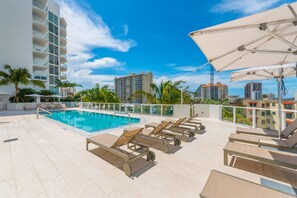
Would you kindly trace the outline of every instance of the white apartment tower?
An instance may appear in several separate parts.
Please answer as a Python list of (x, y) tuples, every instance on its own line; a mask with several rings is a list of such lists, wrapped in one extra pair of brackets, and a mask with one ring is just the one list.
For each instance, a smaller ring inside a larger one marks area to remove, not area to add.
[[(67, 64), (66, 66), (67, 58), (66, 59), (67, 49), (66, 47), (67, 43), (66, 37), (67, 33), (66, 29), (67, 25), (65, 20), (60, 17), (60, 6), (53, 0), (1, 0), (0, 9), (0, 70), (3, 70), (3, 65), (7, 64), (14, 68), (27, 68), (31, 73), (33, 78), (45, 82), (46, 88), (59, 94), (59, 89), (55, 87), (55, 79), (65, 80), (66, 78)], [(14, 88), (11, 86), (1, 86), (0, 91), (8, 92), (14, 95)]]

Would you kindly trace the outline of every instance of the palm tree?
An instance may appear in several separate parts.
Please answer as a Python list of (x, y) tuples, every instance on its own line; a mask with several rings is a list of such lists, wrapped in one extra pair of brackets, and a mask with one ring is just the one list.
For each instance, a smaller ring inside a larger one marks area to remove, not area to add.
[[(174, 82), (170, 81), (165, 81), (167, 82), (160, 82), (162, 83), (158, 86), (155, 84), (151, 84), (150, 86), (152, 90), (153, 94), (143, 91), (137, 91), (133, 94), (132, 98), (136, 98), (140, 96), (145, 96), (149, 103), (169, 104), (175, 104), (180, 102), (181, 93), (179, 89), (182, 83), (186, 83), (183, 81), (178, 81)], [(189, 92), (187, 91), (188, 87), (183, 90), (183, 97), (186, 103), (190, 97), (189, 96)]]
[(0, 71), (0, 77), (2, 77), (0, 80), (0, 85), (6, 85), (13, 84), (15, 88), (16, 95), (14, 99), (14, 102), (18, 102), (19, 100), (19, 95), (18, 97), (19, 89), (20, 89), (19, 86), (22, 85), (26, 85), (31, 84), (38, 87), (45, 88), (44, 82), (37, 80), (30, 79), (32, 78), (32, 76), (26, 68), (22, 68), (12, 69), (13, 68), (9, 65), (4, 65), (4, 70), (8, 71), (7, 72), (3, 71)]
[[(82, 87), (82, 85), (75, 83), (74, 83), (67, 81), (62, 81), (58, 79), (55, 80), (56, 86), (54, 87), (58, 88), (56, 87), (63, 88), (69, 88)], [(68, 96), (68, 92), (66, 96), (67, 98)]]

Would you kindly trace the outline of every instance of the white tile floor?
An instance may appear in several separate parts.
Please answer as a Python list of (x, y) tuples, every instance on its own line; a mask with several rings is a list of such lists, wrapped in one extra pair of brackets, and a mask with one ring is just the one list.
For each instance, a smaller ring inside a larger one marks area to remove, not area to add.
[[(10, 123), (0, 124), (0, 197), (198, 197), (212, 169), (220, 170), (258, 183), (261, 176), (223, 165), (223, 148), (228, 140), (228, 135), (236, 129), (234, 125), (205, 118), (201, 119), (207, 130), (205, 134), (196, 136), (197, 138), (192, 142), (186, 143), (182, 142), (182, 148), (173, 154), (165, 154), (160, 151), (154, 150), (156, 154), (156, 164), (151, 164), (142, 159), (131, 167), (136, 170), (133, 178), (126, 177), (123, 171), (85, 149), (85, 142), (86, 134), (78, 130), (45, 118), (37, 119), (33, 114), (12, 116), (17, 112), (11, 113), (6, 112), (4, 116), (0, 116), (0, 121), (10, 121)], [(139, 126), (143, 126), (145, 122), (158, 121), (164, 118), (147, 116), (141, 116), (142, 122)], [(108, 131), (114, 134), (121, 134), (123, 128)], [(3, 139), (18, 138), (18, 141), (3, 143)]]

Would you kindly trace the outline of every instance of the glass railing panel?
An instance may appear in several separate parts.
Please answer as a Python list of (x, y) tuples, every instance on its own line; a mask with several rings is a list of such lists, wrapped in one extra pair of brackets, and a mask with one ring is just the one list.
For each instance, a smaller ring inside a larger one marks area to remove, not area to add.
[(125, 104), (121, 104), (120, 106), (120, 110), (121, 112), (125, 112), (126, 110), (126, 105)]
[(150, 114), (150, 105), (142, 105), (142, 114)]
[(222, 120), (227, 121), (233, 122), (233, 108), (231, 107), (226, 107), (222, 106), (222, 114), (221, 116)]
[(134, 113), (141, 114), (141, 105), (137, 104), (135, 104), (134, 107)]
[(278, 112), (277, 110), (257, 109), (256, 110), (256, 127), (258, 128), (267, 129), (278, 130), (279, 128), (279, 117)]
[(120, 104), (115, 104), (115, 106), (114, 110), (116, 111), (120, 111)]
[(162, 110), (162, 115), (167, 116), (173, 116), (173, 105), (163, 105)]
[(161, 115), (161, 105), (152, 105), (152, 115)]
[(133, 105), (127, 105), (127, 112), (129, 113), (133, 113)]
[(245, 125), (248, 126), (252, 126), (253, 120), (253, 111), (252, 109), (242, 108), (237, 108), (237, 106), (235, 111), (236, 113), (236, 123), (239, 124)]

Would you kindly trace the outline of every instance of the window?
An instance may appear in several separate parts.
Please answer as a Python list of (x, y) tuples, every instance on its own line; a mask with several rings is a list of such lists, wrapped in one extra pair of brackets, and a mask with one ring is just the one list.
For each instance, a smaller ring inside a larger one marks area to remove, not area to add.
[(265, 104), (262, 104), (262, 108), (265, 108)]
[(49, 54), (49, 61), (50, 63), (55, 65), (59, 65), (59, 61), (58, 57), (51, 54)]
[(272, 115), (276, 115), (276, 112), (272, 112)]
[(266, 119), (266, 123), (269, 124), (270, 124), (270, 119)]
[(265, 112), (263, 112), (265, 111), (261, 112), (261, 116), (265, 116)]
[(58, 26), (58, 17), (51, 12), (49, 12), (48, 18), (49, 16), (49, 21)]
[(49, 84), (54, 84), (55, 78), (54, 80), (54, 76), (50, 75), (49, 76)]
[(276, 106), (276, 103), (272, 103), (272, 106)]
[(293, 114), (291, 114), (287, 113), (286, 116), (287, 119), (293, 119)]
[(265, 125), (265, 120), (261, 120), (261, 124), (264, 125)]
[(269, 116), (271, 115), (269, 114), (271, 114), (269, 110), (266, 110), (266, 115)]
[(59, 38), (51, 33), (49, 33), (49, 40), (50, 42), (56, 44), (54, 45), (58, 45), (59, 44), (58, 39)]
[(49, 72), (50, 74), (54, 74), (54, 66), (53, 65), (49, 65)]
[(58, 47), (51, 44), (49, 44), (49, 52), (58, 56), (59, 54)]

